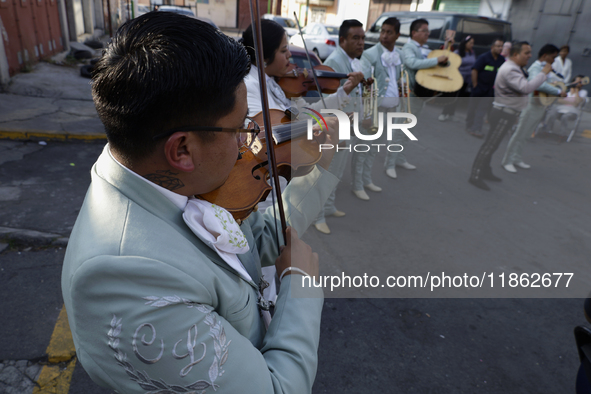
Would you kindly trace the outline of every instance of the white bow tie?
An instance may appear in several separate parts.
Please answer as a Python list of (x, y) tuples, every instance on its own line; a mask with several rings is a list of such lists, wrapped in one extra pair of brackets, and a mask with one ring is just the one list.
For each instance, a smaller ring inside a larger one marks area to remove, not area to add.
[(236, 255), (245, 253), (249, 251), (249, 245), (242, 231), (230, 213), (226, 210), (214, 204), (199, 199), (191, 198), (188, 201), (183, 214), (184, 221), (197, 237), (217, 252), (220, 257), (233, 268), (241, 274), (246, 280), (252, 280)]
[(401, 63), (400, 57), (398, 53), (394, 51), (390, 52), (384, 51), (381, 56), (381, 58), (383, 61), (388, 67), (393, 66), (400, 65)]

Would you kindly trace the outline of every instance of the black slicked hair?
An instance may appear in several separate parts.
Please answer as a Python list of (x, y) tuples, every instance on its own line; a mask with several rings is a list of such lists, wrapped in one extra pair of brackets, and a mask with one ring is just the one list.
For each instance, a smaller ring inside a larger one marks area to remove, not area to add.
[(152, 140), (153, 136), (171, 129), (188, 125), (214, 126), (219, 118), (229, 114), (234, 108), (236, 100), (236, 90), (249, 70), (250, 63), (244, 47), (208, 24), (197, 19), (170, 12), (149, 12), (122, 25), (96, 65), (92, 77), (92, 92), (97, 111), (104, 126), (110, 146), (117, 151), (127, 163), (143, 159), (152, 154), (159, 142)]
[(339, 29), (339, 38), (341, 38), (346, 39), (348, 35), (349, 31), (350, 28), (355, 27), (363, 27), (363, 24), (359, 21), (355, 19), (349, 19), (343, 21)]
[(428, 20), (424, 19), (425, 18), (421, 18), (413, 21), (410, 26), (410, 33), (412, 39), (412, 33), (413, 31), (417, 31), (419, 30), (421, 26), (430, 24), (429, 23)]
[(524, 45), (530, 45), (529, 42), (525, 41), (513, 41), (512, 44), (510, 51), (510, 57), (520, 53)]
[(544, 44), (546, 45), (542, 46), (538, 52), (538, 59), (543, 56), (547, 54), (550, 54), (559, 53), (559, 48), (556, 46), (552, 44)]
[[(284, 28), (275, 21), (266, 19), (261, 19), (261, 32), (263, 48), (263, 58), (269, 65), (273, 62), (276, 50), (280, 47), (282, 41), (286, 33)], [(251, 24), (243, 33), (242, 38), (242, 42), (250, 58), (252, 64), (257, 65), (256, 60), (254, 40), (252, 28)]]
[(382, 27), (385, 24), (393, 27), (396, 34), (400, 33), (400, 21), (395, 17), (389, 17), (382, 23)]

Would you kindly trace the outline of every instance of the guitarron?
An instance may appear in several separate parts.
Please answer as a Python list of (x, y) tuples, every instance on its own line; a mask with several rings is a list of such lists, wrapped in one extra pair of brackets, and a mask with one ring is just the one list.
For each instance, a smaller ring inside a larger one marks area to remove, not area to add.
[(432, 96), (439, 92), (448, 93), (456, 92), (462, 88), (464, 81), (462, 76), (458, 70), (462, 62), (462, 58), (457, 54), (450, 51), (450, 47), (455, 35), (455, 31), (446, 30), (446, 49), (440, 50), (432, 50), (426, 58), (436, 58), (440, 56), (448, 56), (448, 61), (442, 65), (439, 64), (431, 68), (418, 70), (415, 78), (417, 83), (426, 89), (432, 91)]

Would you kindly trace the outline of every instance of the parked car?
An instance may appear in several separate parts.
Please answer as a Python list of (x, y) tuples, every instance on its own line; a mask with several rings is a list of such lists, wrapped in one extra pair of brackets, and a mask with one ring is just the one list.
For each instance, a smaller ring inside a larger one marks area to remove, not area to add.
[(441, 49), (445, 40), (445, 30), (456, 30), (455, 42), (458, 43), (469, 34), (475, 41), (474, 50), (477, 56), (489, 50), (494, 40), (500, 37), (505, 41), (511, 41), (512, 37), (511, 28), (511, 23), (498, 19), (480, 16), (447, 12), (431, 11), (433, 12), (384, 12), (367, 31), (365, 43), (366, 48), (370, 47), (379, 42), (379, 35), (382, 24), (388, 17), (397, 17), (401, 23), (400, 36), (396, 43), (397, 46), (403, 46), (410, 38), (410, 25), (415, 19), (423, 18), (429, 21), (430, 32), (427, 46), (431, 49)]
[(209, 24), (218, 29), (217, 25), (209, 18), (195, 16), (195, 14), (190, 8), (186, 7), (166, 5), (161, 5), (158, 7), (158, 11), (174, 12), (177, 13), (198, 19)]
[[(292, 55), (290, 59), (290, 63), (295, 63), (299, 68), (303, 68), (310, 69), (310, 64), (306, 55), (305, 49), (303, 48), (292, 45), (289, 45), (289, 49)], [(323, 64), (318, 57), (314, 52), (309, 52), (310, 58), (312, 63), (312, 67)], [(305, 96), (308, 97), (318, 97), (319, 95), (317, 91), (313, 90), (309, 90)]]
[[(310, 68), (310, 64), (306, 55), (304, 48), (298, 47), (293, 45), (289, 45), (289, 50), (292, 55), (290, 59), (290, 63), (294, 63), (300, 68)], [(312, 67), (323, 64), (320, 60), (315, 53), (311, 52), (309, 55), (312, 62)]]
[[(334, 50), (339, 42), (338, 35), (339, 27), (317, 23), (310, 23), (302, 30), (307, 49), (316, 53), (316, 54), (320, 59), (325, 60)], [(289, 43), (300, 47), (304, 47), (302, 38), (299, 34), (291, 37)]]
[(271, 14), (264, 14), (262, 18), (273, 20), (283, 27), (288, 35), (289, 38), (296, 34), (299, 34), (299, 30), (297, 24), (295, 20), (285, 17), (275, 15)]
[(146, 5), (140, 4), (138, 4), (137, 7), (137, 15), (135, 16), (140, 16), (146, 13), (150, 12), (150, 7)]

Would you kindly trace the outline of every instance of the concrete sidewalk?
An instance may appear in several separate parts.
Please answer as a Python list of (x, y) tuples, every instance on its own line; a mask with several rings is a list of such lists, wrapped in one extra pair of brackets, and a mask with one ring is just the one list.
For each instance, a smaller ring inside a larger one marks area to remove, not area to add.
[[(80, 68), (84, 63), (69, 65), (63, 60), (68, 53), (63, 53), (53, 57), (50, 63), (42, 62), (35, 65), (32, 71), (20, 73), (12, 77), (8, 86), (0, 87), (0, 139), (32, 140), (106, 140), (106, 136), (92, 100), (90, 79), (80, 76)], [(70, 42), (72, 50), (86, 50), (92, 52), (94, 57), (100, 57), (102, 49), (96, 50), (77, 42)], [(234, 29), (223, 29), (224, 34), (237, 38), (241, 35), (241, 31)], [(100, 39), (106, 44), (109, 39), (106, 35)]]
[(18, 74), (13, 77), (4, 92), (0, 93), (0, 138), (6, 138), (24, 140), (30, 139), (39, 140), (98, 139), (106, 139), (103, 126), (98, 117), (91, 95), (90, 79), (80, 76), (80, 64), (69, 66), (41, 62), (34, 66), (31, 72)]

